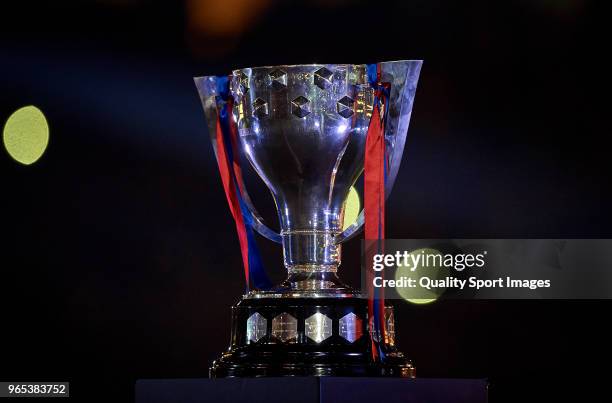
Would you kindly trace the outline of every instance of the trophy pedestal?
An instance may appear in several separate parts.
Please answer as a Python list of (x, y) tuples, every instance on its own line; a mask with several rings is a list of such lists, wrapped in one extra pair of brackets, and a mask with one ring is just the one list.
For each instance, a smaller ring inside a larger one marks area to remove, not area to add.
[(275, 403), (293, 402), (298, 403), (340, 403), (347, 402), (354, 403), (367, 402), (404, 403), (408, 402), (451, 403), (487, 403), (487, 381), (479, 379), (409, 379), (385, 378), (290, 377), (284, 378), (196, 379), (140, 380), (136, 382), (135, 403), (167, 403), (174, 402), (193, 403), (207, 401), (213, 402), (254, 403), (258, 402)]
[(214, 362), (210, 370), (210, 378), (239, 377), (327, 376), (362, 377), (366, 376), (373, 377), (381, 376), (414, 378), (416, 369), (395, 347), (395, 328), (392, 307), (386, 307), (385, 312), (387, 334), (380, 346), (385, 356), (383, 361), (374, 361), (372, 357), (367, 317), (367, 300), (356, 297), (330, 298), (245, 298), (232, 308), (232, 334), (230, 349)]

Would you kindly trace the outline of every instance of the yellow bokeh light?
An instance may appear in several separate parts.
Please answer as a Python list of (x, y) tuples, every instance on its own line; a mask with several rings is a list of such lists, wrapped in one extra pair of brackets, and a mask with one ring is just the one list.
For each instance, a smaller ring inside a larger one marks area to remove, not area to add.
[[(416, 289), (404, 288), (397, 288), (398, 294), (408, 302), (415, 304), (426, 304), (431, 303), (437, 300), (444, 290), (436, 289), (437, 291), (417, 287)], [(407, 267), (402, 266), (398, 266), (395, 275), (395, 280), (400, 280), (402, 277), (413, 278), (418, 281), (419, 278), (423, 271), (424, 266), (421, 265), (414, 271)], [(432, 278), (443, 278), (443, 273), (440, 267), (435, 266), (433, 267), (428, 267), (427, 270), (428, 276)], [(439, 250), (428, 248), (413, 250), (410, 254), (438, 255), (440, 254)]]
[(407, 301), (414, 304), (428, 304), (437, 300), (437, 298), (432, 298), (428, 299), (422, 298), (414, 298), (412, 299), (406, 299), (406, 301)]
[(3, 140), (5, 148), (11, 157), (17, 161), (25, 165), (29, 165), (35, 162), (42, 156), (46, 149), (49, 141), (49, 129), (46, 118), (41, 110), (34, 106), (27, 106), (19, 109), (12, 114), (6, 121), (3, 132)]
[(360, 210), (360, 199), (356, 189), (353, 187), (351, 187), (346, 202), (345, 206), (343, 226), (343, 230), (345, 230), (357, 220)]

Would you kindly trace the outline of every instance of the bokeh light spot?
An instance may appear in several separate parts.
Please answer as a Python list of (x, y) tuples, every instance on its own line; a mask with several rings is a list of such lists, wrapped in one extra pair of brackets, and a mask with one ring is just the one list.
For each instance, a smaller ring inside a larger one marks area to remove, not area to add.
[[(434, 289), (430, 290), (419, 287), (417, 288), (397, 288), (398, 294), (408, 302), (415, 304), (427, 304), (436, 301), (445, 290), (446, 289)], [(398, 280), (403, 277), (414, 278), (418, 285), (419, 278), (425, 274), (432, 279), (444, 278), (444, 273), (439, 266), (429, 266), (419, 265), (413, 272), (410, 267), (398, 266), (395, 275), (395, 279)], [(438, 250), (430, 248), (422, 248), (410, 252), (410, 254), (434, 255), (438, 255), (442, 254)]]
[(344, 213), (343, 230), (345, 230), (357, 220), (360, 210), (360, 200), (359, 196), (355, 187), (351, 187), (347, 199)]
[(47, 147), (49, 139), (49, 129), (46, 118), (41, 110), (34, 106), (27, 106), (19, 109), (12, 114), (6, 121), (3, 132), (3, 140), (5, 148), (11, 157), (17, 161), (25, 165), (29, 165), (37, 161), (43, 154)]

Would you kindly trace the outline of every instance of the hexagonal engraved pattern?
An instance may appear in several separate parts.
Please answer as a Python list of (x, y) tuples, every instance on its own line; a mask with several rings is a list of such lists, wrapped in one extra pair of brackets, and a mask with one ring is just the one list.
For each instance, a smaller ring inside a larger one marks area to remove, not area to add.
[(346, 95), (337, 102), (337, 113), (344, 117), (345, 118), (347, 118), (353, 115), (354, 111), (353, 110), (354, 100)]
[(324, 314), (318, 312), (311, 316), (305, 320), (305, 333), (307, 337), (316, 342), (319, 343), (330, 337), (332, 334), (332, 320)]
[(280, 90), (286, 88), (287, 84), (287, 76), (286, 72), (280, 69), (274, 69), (269, 75), (272, 81), (272, 87), (277, 90)]
[(267, 329), (267, 319), (260, 314), (256, 312), (249, 317), (247, 321), (247, 327), (246, 331), (247, 337), (247, 342), (256, 342), (266, 335)]
[(292, 113), (296, 116), (300, 118), (307, 116), (311, 112), (310, 105), (310, 101), (303, 96), (296, 97), (291, 103)]
[(252, 105), (253, 109), (253, 116), (260, 118), (268, 115), (268, 104), (264, 100), (260, 98), (256, 98)]
[(340, 319), (339, 324), (339, 334), (348, 341), (352, 343), (360, 338), (363, 334), (362, 328), (363, 324), (362, 319), (358, 317), (358, 316), (351, 312), (346, 315)]
[(331, 87), (332, 83), (333, 72), (326, 68), (323, 67), (314, 72), (314, 84), (318, 86), (319, 88), (323, 89), (327, 89)]
[(297, 342), (297, 319), (291, 315), (285, 312), (278, 315), (272, 321), (272, 336), (284, 342)]

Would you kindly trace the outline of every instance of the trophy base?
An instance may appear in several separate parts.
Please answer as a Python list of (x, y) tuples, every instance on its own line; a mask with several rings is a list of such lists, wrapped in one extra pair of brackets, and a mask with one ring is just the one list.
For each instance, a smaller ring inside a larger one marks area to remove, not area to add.
[[(330, 376), (354, 377), (361, 376), (415, 377), (415, 367), (395, 347), (395, 327), (392, 307), (385, 307), (386, 335), (380, 346), (385, 359), (376, 361), (372, 357), (372, 343), (368, 333), (367, 300), (355, 296), (342, 298), (245, 298), (232, 308), (232, 335), (230, 349), (214, 362), (210, 370), (210, 378), (235, 377)], [(375, 341), (380, 339), (373, 334)]]

